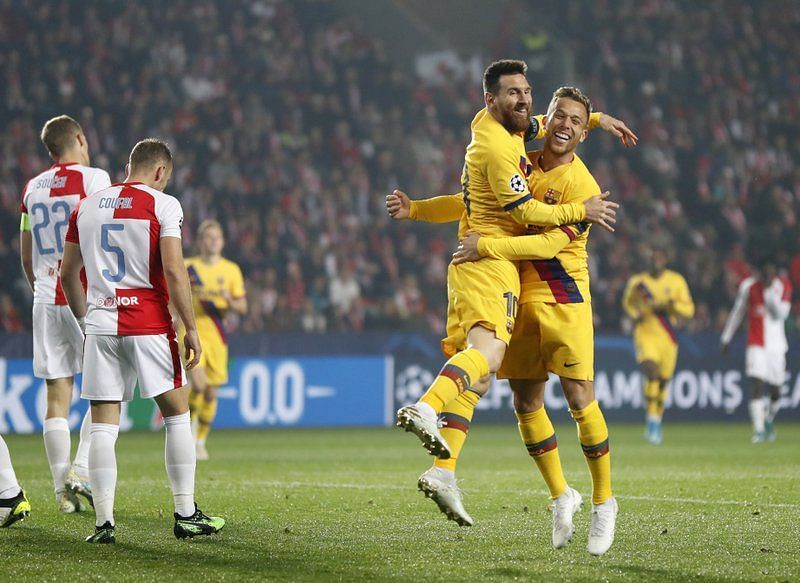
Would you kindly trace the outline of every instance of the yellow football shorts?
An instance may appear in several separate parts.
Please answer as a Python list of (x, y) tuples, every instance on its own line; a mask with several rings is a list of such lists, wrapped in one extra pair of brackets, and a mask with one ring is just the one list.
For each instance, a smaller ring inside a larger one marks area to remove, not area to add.
[[(222, 385), (228, 382), (228, 346), (222, 339), (216, 328), (212, 329), (207, 329), (202, 326), (198, 326), (198, 332), (202, 349), (198, 367), (204, 367), (208, 385)], [(183, 339), (181, 339), (181, 344), (183, 347)]]
[(548, 377), (548, 371), (569, 379), (591, 381), (594, 377), (594, 340), (591, 302), (563, 304), (559, 303), (529, 302), (520, 305), (515, 328), (503, 362), (497, 374), (499, 378), (545, 381)]
[(472, 328), (479, 325), (495, 332), (496, 337), (505, 343), (509, 343), (514, 327), (520, 288), (520, 283), (517, 265), (512, 261), (493, 259), (482, 259), (480, 261), (448, 266), (448, 311), (446, 331), (447, 337), (442, 340), (442, 350), (448, 357), (466, 348), (467, 335)]
[(675, 371), (678, 353), (678, 344), (666, 333), (642, 332), (635, 328), (633, 336), (636, 353), (637, 361), (640, 364), (646, 361), (650, 361), (655, 362), (659, 370), (660, 378), (666, 380), (671, 379)]

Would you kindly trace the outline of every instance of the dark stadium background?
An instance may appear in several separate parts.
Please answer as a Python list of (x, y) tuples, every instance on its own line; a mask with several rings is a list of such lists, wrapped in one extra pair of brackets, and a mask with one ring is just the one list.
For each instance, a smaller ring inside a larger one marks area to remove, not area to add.
[[(436, 341), (445, 323), (445, 268), (455, 243), (455, 227), (391, 223), (383, 208), (384, 196), (398, 186), (414, 197), (457, 192), (470, 118), (482, 104), (479, 75), (492, 58), (512, 56), (528, 61), (536, 111), (543, 111), (553, 90), (563, 84), (579, 85), (600, 109), (626, 121), (642, 140), (632, 151), (597, 130), (580, 150), (599, 182), (624, 206), (616, 234), (594, 232), (590, 246), (599, 369), (609, 362), (630, 381), (636, 369), (619, 300), (627, 278), (642, 267), (642, 248), (651, 243), (670, 249), (673, 267), (687, 277), (698, 311), (683, 333), (680, 367), (690, 371), (697, 395), (686, 416), (698, 414), (703, 373), (724, 375), (742, 368), (741, 344), (725, 360), (718, 355), (718, 335), (740, 281), (749, 273), (748, 259), (767, 255), (781, 261), (800, 296), (800, 248), (796, 229), (800, 201), (800, 58), (798, 6), (791, 2), (721, 1), (426, 2), (300, 1), (47, 2), (0, 0), (0, 281), (0, 356), (21, 360), (30, 358), (30, 295), (19, 266), (17, 205), (24, 182), (49, 164), (37, 134), (46, 118), (65, 112), (78, 118), (88, 136), (94, 162), (120, 180), (131, 144), (148, 135), (167, 139), (176, 153), (175, 173), (169, 189), (184, 205), (187, 252), (199, 221), (213, 216), (221, 221), (227, 234), (226, 255), (243, 265), (251, 311), (232, 322), (234, 355), (241, 357), (393, 355), (395, 375), (415, 366), (430, 370), (439, 360)], [(787, 323), (792, 332), (786, 417), (797, 416), (798, 308)], [(715, 404), (708, 416), (725, 418), (724, 380), (706, 391)], [(355, 297), (339, 297), (330, 290), (355, 279)]]

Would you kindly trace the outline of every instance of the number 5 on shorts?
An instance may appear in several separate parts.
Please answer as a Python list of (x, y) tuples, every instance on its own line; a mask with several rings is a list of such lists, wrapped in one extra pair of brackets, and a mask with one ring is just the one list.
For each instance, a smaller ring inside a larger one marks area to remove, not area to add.
[(120, 224), (103, 224), (101, 227), (101, 248), (106, 252), (115, 254), (117, 257), (117, 271), (114, 275), (107, 269), (103, 269), (101, 273), (106, 280), (116, 283), (120, 282), (124, 277), (126, 273), (125, 263), (123, 250), (119, 247), (111, 244), (109, 240), (109, 231), (124, 231), (124, 225)]

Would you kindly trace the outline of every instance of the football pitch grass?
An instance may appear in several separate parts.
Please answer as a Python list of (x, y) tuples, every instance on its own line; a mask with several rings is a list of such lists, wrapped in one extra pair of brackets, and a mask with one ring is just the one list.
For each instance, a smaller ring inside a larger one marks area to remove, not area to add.
[(389, 428), (213, 432), (209, 441), (210, 461), (198, 463), (197, 500), (204, 511), (229, 521), (221, 534), (181, 542), (172, 537), (172, 501), (163, 464), (163, 433), (123, 433), (118, 442), (117, 545), (104, 547), (85, 544), (81, 540), (94, 529), (94, 514), (60, 515), (56, 512), (41, 436), (6, 436), (17, 472), (34, 507), (30, 519), (0, 531), (1, 580), (19, 581), (64, 580), (190, 581), (219, 580), (370, 580), (443, 581), (756, 580), (785, 581), (800, 579), (800, 424), (778, 424), (778, 442), (751, 446), (746, 425), (666, 425), (664, 445), (654, 447), (644, 442), (640, 425), (611, 425), (614, 489), (620, 505), (616, 542), (607, 555), (593, 558), (585, 551), (589, 520), (590, 481), (573, 426), (558, 425), (559, 445), (567, 479), (583, 494), (587, 504), (576, 517), (576, 533), (571, 545), (558, 551), (550, 547), (550, 517), (544, 484), (518, 438), (514, 425), (474, 425), (458, 468), (467, 508), (477, 523), (472, 528), (455, 526), (416, 490), (416, 478), (430, 462), (414, 436)]

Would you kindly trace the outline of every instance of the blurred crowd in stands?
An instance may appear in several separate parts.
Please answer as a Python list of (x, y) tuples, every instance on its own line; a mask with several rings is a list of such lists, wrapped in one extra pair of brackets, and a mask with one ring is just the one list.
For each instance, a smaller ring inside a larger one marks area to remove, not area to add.
[[(18, 265), (18, 198), (25, 181), (49, 164), (37, 134), (47, 118), (66, 112), (85, 127), (95, 164), (121, 181), (129, 149), (140, 138), (157, 135), (171, 143), (176, 160), (170, 192), (180, 197), (186, 216), (184, 233), (187, 250), (192, 248), (195, 227), (205, 218), (219, 218), (227, 234), (226, 256), (240, 263), (246, 276), (250, 313), (230, 325), (242, 331), (398, 330), (443, 333), (446, 304), (446, 266), (455, 244), (455, 226), (394, 223), (385, 216), (384, 196), (398, 186), (414, 197), (457, 192), (471, 117), (483, 105), (479, 80), (454, 78), (438, 84), (425, 83), (392, 59), (392, 51), (361, 22), (338, 13), (335, 3), (301, 0), (126, 2), (43, 3), (32, 0), (0, 0), (0, 118), (3, 130), (0, 141), (0, 331), (28, 329), (30, 296)], [(693, 2), (688, 0), (588, 1), (564, 3), (550, 39), (568, 50), (574, 77), (563, 81), (580, 85), (599, 109), (625, 120), (642, 141), (631, 151), (597, 129), (579, 150), (602, 186), (624, 205), (616, 235), (596, 231), (589, 243), (597, 329), (610, 332), (624, 328), (620, 299), (627, 277), (643, 267), (643, 244), (654, 244), (671, 250), (674, 268), (686, 276), (698, 307), (691, 330), (719, 329), (750, 262), (767, 253), (781, 261), (800, 290), (800, 250), (796, 228), (800, 196), (800, 110), (800, 4), (777, 0), (768, 11), (744, 0)], [(550, 95), (536, 93), (536, 105), (544, 108)]]

